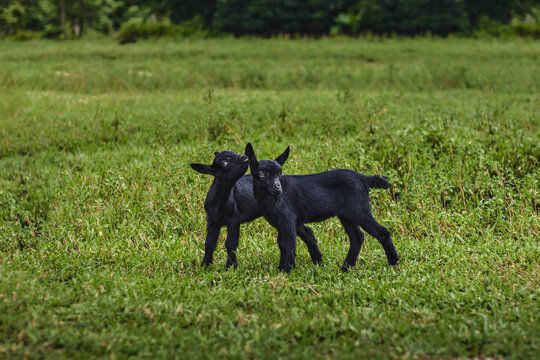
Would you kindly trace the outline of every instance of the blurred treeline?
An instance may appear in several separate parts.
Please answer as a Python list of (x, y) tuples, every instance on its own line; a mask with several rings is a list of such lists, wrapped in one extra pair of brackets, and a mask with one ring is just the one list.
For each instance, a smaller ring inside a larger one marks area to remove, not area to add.
[(2, 37), (21, 39), (40, 37), (47, 38), (76, 38), (88, 33), (99, 34), (116, 33), (121, 41), (129, 42), (141, 38), (167, 36), (195, 36), (206, 37), (230, 34), (268, 37), (281, 35), (292, 36), (359, 35), (364, 34), (414, 36), (420, 34), (430, 34), (444, 36), (451, 34), (470, 35), (486, 34), (500, 36), (505, 34), (536, 38), (540, 37), (540, 5), (538, 0), (308, 0), (186, 0), (180, 1), (96, 0), (0, 0), (0, 30)]

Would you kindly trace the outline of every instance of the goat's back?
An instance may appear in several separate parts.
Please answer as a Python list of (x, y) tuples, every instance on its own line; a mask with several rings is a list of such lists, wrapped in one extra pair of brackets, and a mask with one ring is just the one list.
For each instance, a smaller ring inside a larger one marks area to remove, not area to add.
[(334, 216), (341, 216), (351, 212), (355, 209), (361, 208), (370, 211), (368, 186), (366, 185), (365, 176), (357, 172), (346, 169), (337, 169), (309, 175), (290, 175), (282, 176), (282, 184), (285, 197), (284, 200), (288, 200), (294, 208), (299, 221), (304, 222), (310, 222), (321, 221)]

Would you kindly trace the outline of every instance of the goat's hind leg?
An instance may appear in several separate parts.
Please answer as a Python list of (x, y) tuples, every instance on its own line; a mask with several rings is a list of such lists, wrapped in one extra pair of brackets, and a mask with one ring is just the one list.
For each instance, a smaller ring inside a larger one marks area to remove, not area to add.
[(393, 266), (397, 264), (399, 260), (399, 257), (392, 241), (390, 233), (388, 229), (378, 223), (371, 215), (367, 216), (364, 216), (358, 224), (369, 234), (374, 237), (380, 242), (383, 247), (386, 254), (389, 265)]
[(285, 250), (284, 246), (282, 242), (282, 236), (280, 232), (278, 232), (277, 241), (280, 252), (280, 261), (278, 267), (279, 270), (282, 270), (284, 267), (285, 254)]
[(359, 226), (353, 222), (347, 219), (340, 217), (340, 220), (350, 240), (350, 247), (341, 270), (347, 272), (349, 267), (354, 267), (356, 264), (358, 255), (360, 251), (364, 241), (364, 235)]
[(297, 234), (306, 245), (307, 247), (313, 264), (318, 264), (322, 263), (322, 255), (319, 249), (317, 244), (317, 240), (315, 237), (311, 228), (305, 225), (298, 225), (297, 228)]
[(225, 245), (227, 252), (227, 257), (226, 268), (230, 268), (232, 266), (237, 269), (237, 262), (236, 251), (238, 246), (239, 238), (239, 232), (240, 224), (236, 223), (228, 226), (227, 229), (227, 237)]

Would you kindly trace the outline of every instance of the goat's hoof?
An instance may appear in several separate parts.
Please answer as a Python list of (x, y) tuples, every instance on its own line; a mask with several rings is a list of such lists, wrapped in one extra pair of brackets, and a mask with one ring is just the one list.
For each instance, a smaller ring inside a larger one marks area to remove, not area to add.
[(210, 260), (203, 260), (201, 264), (201, 267), (207, 267), (211, 265), (212, 263), (212, 261)]
[(294, 266), (284, 266), (282, 267), (278, 267), (278, 270), (282, 271), (280, 272), (289, 273), (293, 268), (294, 270)]
[(235, 269), (237, 269), (238, 265), (237, 263), (231, 263), (227, 262), (226, 265), (226, 270), (230, 269), (232, 267)]

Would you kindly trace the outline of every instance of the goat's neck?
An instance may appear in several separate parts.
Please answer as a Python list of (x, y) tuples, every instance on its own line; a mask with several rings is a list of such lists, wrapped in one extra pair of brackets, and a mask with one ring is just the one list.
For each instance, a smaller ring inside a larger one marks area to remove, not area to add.
[(262, 207), (263, 209), (267, 207), (270, 207), (274, 205), (276, 201), (276, 198), (272, 196), (267, 192), (263, 189), (256, 185), (254, 187), (254, 196), (257, 201)]
[(226, 181), (215, 178), (211, 185), (210, 190), (207, 196), (205, 203), (207, 209), (224, 209), (226, 206), (232, 189), (234, 185), (234, 182)]

